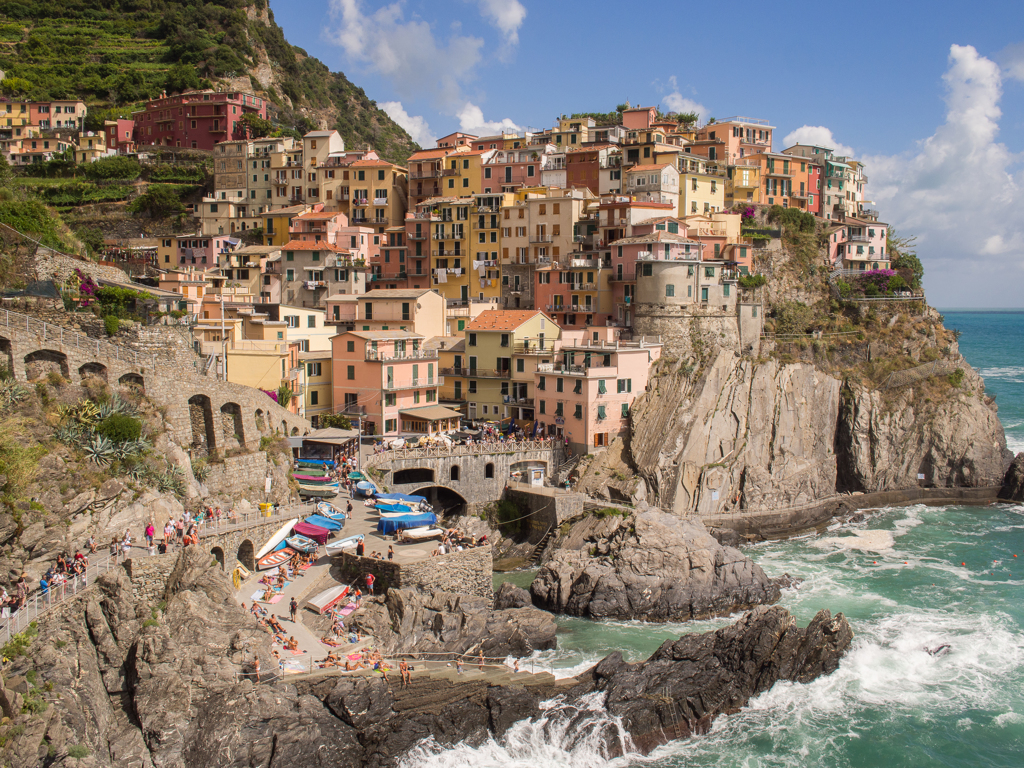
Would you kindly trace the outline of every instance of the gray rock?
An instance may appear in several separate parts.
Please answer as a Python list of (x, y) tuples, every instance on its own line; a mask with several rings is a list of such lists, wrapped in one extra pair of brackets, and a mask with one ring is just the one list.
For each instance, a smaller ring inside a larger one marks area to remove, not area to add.
[(532, 599), (528, 591), (509, 582), (504, 582), (495, 595), (494, 600), (494, 609), (499, 610), (519, 608), (527, 607), (532, 605)]
[(616, 529), (596, 540), (590, 550), (558, 550), (539, 572), (530, 589), (535, 605), (549, 610), (594, 618), (640, 619), (650, 621), (680, 621), (725, 615), (756, 605), (778, 601), (780, 586), (738, 550), (720, 545), (699, 522), (681, 518), (653, 509), (619, 520)]
[(1004, 478), (1002, 487), (999, 494), (999, 498), (1012, 501), (1020, 501), (1024, 502), (1024, 452), (1018, 454), (1008, 468)]

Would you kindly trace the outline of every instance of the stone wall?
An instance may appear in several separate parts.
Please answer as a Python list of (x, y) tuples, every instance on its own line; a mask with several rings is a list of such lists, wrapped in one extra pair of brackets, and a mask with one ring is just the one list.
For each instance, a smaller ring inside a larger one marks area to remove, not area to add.
[[(692, 306), (677, 306), (650, 304), (636, 304), (633, 326), (635, 335), (660, 336), (663, 344), (663, 355), (678, 358), (701, 357), (704, 351), (719, 348), (731, 349), (740, 352), (742, 347), (739, 325), (735, 308), (725, 313), (716, 307), (705, 310)], [(745, 337), (749, 336), (749, 325)]]
[(514, 502), (523, 510), (522, 515), (530, 515), (524, 519), (522, 531), (527, 534), (530, 541), (536, 543), (544, 536), (548, 529), (583, 514), (586, 495), (577, 493), (566, 493), (555, 488), (539, 488), (534, 490), (522, 483), (506, 490), (506, 498)]
[(176, 551), (162, 555), (150, 556), (137, 556), (126, 560), (123, 565), (132, 583), (132, 591), (135, 598), (155, 606), (163, 600), (167, 582), (179, 555)]
[(264, 451), (229, 457), (220, 462), (210, 464), (208, 475), (204, 482), (211, 495), (221, 495), (236, 498), (262, 499), (268, 467), (267, 455)]
[(489, 600), (493, 599), (493, 579), (491, 546), (484, 546), (408, 563), (400, 563), (343, 553), (334, 557), (331, 572), (337, 582), (348, 584), (356, 583), (363, 589), (365, 574), (372, 573), (375, 578), (375, 592), (382, 593), (391, 588), (413, 588), (427, 592), (439, 590), (461, 594), (477, 595)]
[(53, 280), (59, 283), (65, 283), (78, 270), (84, 274), (95, 278), (128, 283), (129, 279), (125, 272), (118, 268), (110, 266), (104, 266), (88, 260), (80, 260), (44, 247), (36, 249), (35, 259), (37, 279), (42, 280)]

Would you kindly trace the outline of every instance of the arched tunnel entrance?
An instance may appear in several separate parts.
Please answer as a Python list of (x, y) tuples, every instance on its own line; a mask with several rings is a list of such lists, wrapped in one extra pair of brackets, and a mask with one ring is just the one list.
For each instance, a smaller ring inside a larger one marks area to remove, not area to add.
[(466, 500), (458, 493), (444, 486), (432, 485), (410, 492), (410, 495), (417, 495), (426, 497), (439, 516), (444, 515), (466, 515), (467, 507)]

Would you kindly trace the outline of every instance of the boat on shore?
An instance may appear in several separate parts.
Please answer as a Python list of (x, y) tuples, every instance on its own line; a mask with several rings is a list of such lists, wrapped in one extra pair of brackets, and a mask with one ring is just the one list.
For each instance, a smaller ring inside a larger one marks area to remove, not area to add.
[(286, 540), (288, 547), (298, 552), (309, 554), (316, 552), (319, 545), (315, 541), (300, 535), (290, 537)]
[(295, 550), (287, 546), (283, 548), (274, 550), (269, 554), (264, 556), (257, 561), (257, 570), (267, 570), (275, 568), (288, 562), (295, 554)]

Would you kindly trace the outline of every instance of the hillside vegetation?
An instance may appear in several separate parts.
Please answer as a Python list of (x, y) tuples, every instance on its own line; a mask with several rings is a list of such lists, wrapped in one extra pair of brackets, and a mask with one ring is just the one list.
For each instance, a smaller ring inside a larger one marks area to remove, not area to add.
[(91, 107), (90, 127), (99, 127), (104, 117), (129, 114), (134, 105), (161, 93), (212, 85), (256, 92), (276, 106), (275, 120), (281, 128), (301, 132), (317, 128), (336, 128), (344, 137), (348, 148), (373, 146), (388, 160), (403, 162), (417, 146), (406, 132), (341, 73), (331, 73), (324, 64), (286, 41), (265, 0), (209, 0), (200, 3), (163, 0), (0, 0), (0, 67), (7, 75), (0, 85), (3, 95), (41, 99), (80, 97)]

